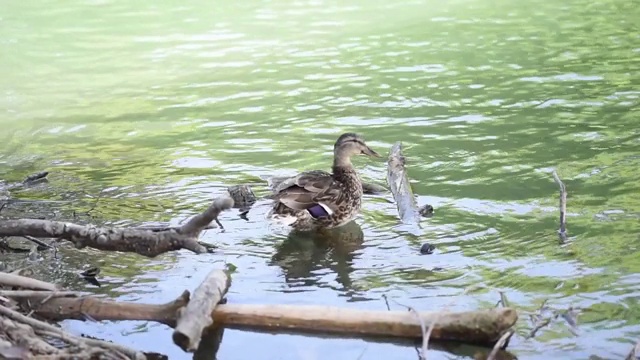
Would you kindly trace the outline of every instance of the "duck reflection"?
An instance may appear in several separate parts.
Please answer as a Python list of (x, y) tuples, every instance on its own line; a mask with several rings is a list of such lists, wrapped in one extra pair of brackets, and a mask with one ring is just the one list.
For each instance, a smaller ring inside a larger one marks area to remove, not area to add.
[(294, 231), (290, 232), (286, 240), (280, 244), (271, 260), (271, 264), (276, 264), (283, 269), (286, 282), (291, 287), (328, 286), (321, 280), (324, 274), (323, 269), (329, 269), (336, 273), (336, 281), (342, 286), (342, 290), (350, 293), (353, 288), (350, 275), (353, 271), (353, 262), (356, 252), (361, 249), (364, 241), (364, 235), (362, 229), (355, 221), (351, 222), (343, 226), (335, 228), (318, 230), (311, 232)]

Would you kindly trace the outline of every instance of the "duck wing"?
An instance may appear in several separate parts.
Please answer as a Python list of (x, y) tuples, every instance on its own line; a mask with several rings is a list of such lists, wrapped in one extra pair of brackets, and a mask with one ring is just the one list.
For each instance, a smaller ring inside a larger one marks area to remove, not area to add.
[(274, 198), (293, 209), (300, 210), (306, 210), (321, 204), (323, 208), (327, 207), (334, 213), (337, 209), (337, 204), (342, 196), (342, 187), (339, 183), (335, 181), (331, 173), (319, 170), (314, 170), (301, 173), (293, 177), (285, 179), (275, 187), (275, 191)]

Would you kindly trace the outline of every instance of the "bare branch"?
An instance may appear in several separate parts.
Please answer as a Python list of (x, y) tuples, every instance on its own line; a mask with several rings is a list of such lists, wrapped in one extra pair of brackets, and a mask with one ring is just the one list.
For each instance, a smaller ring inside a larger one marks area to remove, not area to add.
[(91, 225), (81, 225), (65, 222), (31, 219), (7, 220), (0, 220), (0, 236), (30, 236), (44, 238), (58, 238), (70, 241), (78, 248), (90, 247), (101, 250), (129, 252), (134, 252), (151, 258), (166, 252), (182, 249), (187, 249), (197, 253), (207, 253), (207, 248), (198, 243), (197, 238), (202, 230), (224, 210), (230, 208), (233, 204), (231, 199), (224, 197), (215, 200), (202, 214), (197, 215), (177, 230), (171, 230), (156, 232), (149, 230), (130, 228), (116, 228), (98, 227)]
[(560, 214), (560, 225), (558, 233), (562, 241), (566, 241), (567, 237), (566, 220), (566, 205), (567, 193), (565, 184), (561, 180), (558, 175), (555, 168), (552, 173), (554, 180), (558, 185), (560, 190), (560, 198), (559, 202)]
[(85, 338), (78, 338), (54, 326), (32, 318), (23, 315), (17, 312), (0, 305), (0, 315), (10, 318), (14, 320), (28, 325), (32, 327), (37, 331), (43, 331), (54, 335), (65, 340), (66, 341), (75, 344), (84, 343), (90, 345), (113, 350), (125, 354), (133, 359), (143, 360), (147, 358), (141, 353), (123, 346), (107, 342)]
[(499, 350), (503, 348), (510, 338), (514, 333), (513, 329), (508, 331), (504, 333), (496, 343), (493, 348), (491, 352), (487, 358), (487, 360), (495, 360)]
[(203, 229), (209, 225), (213, 221), (217, 219), (221, 211), (231, 208), (234, 204), (234, 200), (229, 197), (226, 196), (220, 197), (214, 200), (213, 204), (202, 213), (191, 218), (186, 224), (182, 225), (179, 231), (182, 234), (188, 235), (193, 237), (197, 237)]

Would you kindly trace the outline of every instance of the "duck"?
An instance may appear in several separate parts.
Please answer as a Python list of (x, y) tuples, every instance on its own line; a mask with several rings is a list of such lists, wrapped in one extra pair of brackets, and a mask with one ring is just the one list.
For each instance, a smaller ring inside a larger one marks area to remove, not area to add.
[(271, 219), (289, 226), (297, 230), (306, 231), (340, 227), (351, 222), (359, 212), (362, 206), (363, 184), (351, 161), (352, 157), (362, 155), (374, 158), (381, 158), (379, 154), (368, 146), (362, 136), (356, 133), (350, 132), (340, 135), (334, 144), (332, 171), (314, 170), (302, 172), (294, 176), (279, 179), (277, 183), (271, 184), (273, 194), (268, 197), (273, 200), (272, 208), (267, 216)]

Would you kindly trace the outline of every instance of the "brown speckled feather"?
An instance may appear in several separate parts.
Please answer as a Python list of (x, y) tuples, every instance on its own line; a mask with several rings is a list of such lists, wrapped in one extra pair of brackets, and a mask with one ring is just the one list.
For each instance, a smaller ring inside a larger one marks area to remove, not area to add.
[(275, 201), (270, 215), (274, 218), (290, 217), (290, 225), (295, 228), (303, 230), (309, 230), (320, 227), (330, 228), (345, 225), (355, 218), (361, 208), (363, 190), (361, 181), (350, 161), (351, 156), (363, 154), (378, 157), (378, 154), (367, 146), (359, 135), (351, 133), (345, 133), (339, 137), (334, 146), (334, 162), (331, 173), (319, 170), (306, 171), (295, 176), (274, 181), (270, 186), (273, 192), (271, 197)]

